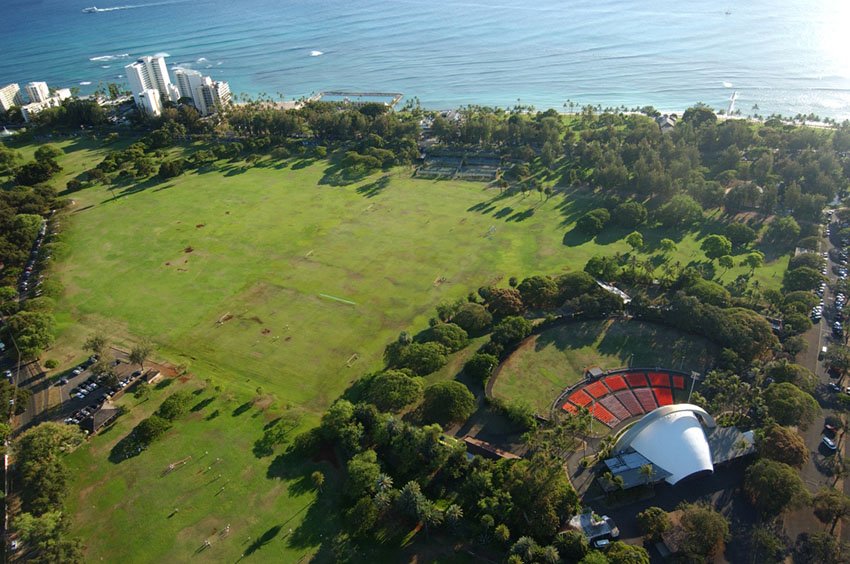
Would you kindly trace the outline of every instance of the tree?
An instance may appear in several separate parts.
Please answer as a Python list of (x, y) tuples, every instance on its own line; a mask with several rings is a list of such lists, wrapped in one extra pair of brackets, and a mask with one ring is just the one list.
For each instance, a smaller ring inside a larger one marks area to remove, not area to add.
[(22, 433), (13, 444), (17, 472), (20, 478), (20, 487), (22, 508), (24, 512), (32, 513), (36, 517), (48, 512), (60, 509), (67, 491), (68, 471), (65, 466), (62, 457), (84, 441), (84, 435), (80, 428), (59, 423), (47, 422), (31, 428)]
[(532, 329), (531, 322), (521, 317), (514, 316), (507, 317), (494, 327), (491, 338), (493, 342), (507, 346), (515, 345), (530, 335)]
[(786, 464), (766, 459), (761, 459), (755, 463), (747, 470), (744, 483), (744, 490), (753, 504), (759, 512), (766, 516), (771, 517), (777, 516), (787, 509), (800, 506), (808, 501), (808, 493), (799, 474), (791, 467)]
[(676, 251), (677, 247), (676, 243), (671, 239), (667, 238), (663, 238), (659, 243), (660, 247), (664, 253), (671, 253)]
[(454, 381), (446, 381), (437, 383), (427, 387), (424, 392), (423, 415), (425, 420), (442, 424), (466, 421), (475, 409), (475, 399), (471, 392), (462, 383)]
[(626, 238), (626, 242), (631, 248), (633, 252), (636, 252), (643, 248), (644, 244), (644, 240), (642, 235), (636, 231), (629, 234)]
[(519, 556), (523, 562), (534, 562), (538, 553), (540, 548), (536, 541), (531, 536), (523, 536), (518, 539), (510, 549), (510, 554), (512, 555)]
[(166, 179), (178, 176), (183, 173), (185, 162), (183, 159), (174, 159), (162, 162), (159, 169), (159, 174), (161, 178)]
[(734, 261), (731, 255), (725, 255), (718, 258), (718, 265), (725, 269), (723, 274), (730, 269), (734, 267)]
[(413, 343), (401, 349), (401, 353), (397, 363), (398, 367), (410, 369), (413, 373), (420, 376), (432, 373), (439, 369), (447, 363), (447, 351), (446, 347), (439, 343), (433, 342), (427, 342), (425, 343)]
[(389, 370), (375, 376), (368, 385), (367, 400), (383, 411), (397, 411), (409, 405), (418, 403), (422, 399), (424, 386), (421, 378), (409, 376), (401, 371)]
[(518, 285), (517, 289), (519, 292), (523, 303), (529, 308), (536, 310), (544, 310), (549, 309), (555, 306), (555, 301), (559, 293), (559, 289), (557, 284), (550, 276), (534, 276), (525, 279)]
[(482, 335), (488, 331), (492, 324), (492, 314), (483, 306), (479, 304), (470, 302), (462, 305), (455, 314), (451, 317), (451, 321), (465, 330), (470, 336), (475, 337)]
[(726, 226), (725, 235), (735, 248), (740, 248), (750, 244), (757, 238), (756, 232), (746, 224), (738, 222), (733, 222)]
[(83, 349), (99, 356), (102, 356), (108, 345), (108, 341), (104, 335), (100, 333), (94, 333), (87, 338), (83, 345)]
[(707, 124), (712, 125), (717, 122), (717, 117), (712, 109), (703, 104), (698, 104), (685, 110), (682, 116), (682, 122), (692, 125), (695, 130)]
[(459, 326), (453, 323), (444, 323), (432, 327), (426, 341), (440, 343), (446, 348), (448, 352), (455, 352), (467, 346), (469, 342), (468, 333)]
[(602, 230), (610, 219), (610, 214), (606, 208), (598, 208), (588, 212), (580, 218), (576, 223), (576, 229), (577, 229), (589, 235), (595, 235), (602, 231)]
[(755, 269), (760, 267), (764, 264), (765, 256), (762, 252), (758, 251), (754, 251), (744, 256), (740, 264), (749, 268), (751, 273), (753, 273)]
[(311, 474), (311, 480), (315, 488), (320, 492), (322, 491), (325, 481), (325, 475), (321, 471), (317, 470)]
[(595, 256), (590, 258), (584, 267), (584, 271), (593, 277), (604, 281), (608, 281), (612, 280), (616, 277), (619, 267), (616, 261), (610, 257)]
[(55, 174), (61, 170), (56, 163), (47, 161), (43, 162), (34, 161), (26, 164), (17, 169), (15, 176), (15, 182), (20, 185), (25, 186), (34, 186), (49, 181)]
[(134, 398), (143, 401), (149, 399), (150, 395), (150, 385), (145, 382), (139, 382), (135, 388), (134, 394)]
[(660, 540), (662, 534), (669, 529), (671, 525), (671, 521), (667, 512), (660, 508), (652, 506), (637, 514), (637, 523), (642, 535), (652, 542), (656, 542)]
[(494, 316), (503, 317), (519, 315), (526, 309), (520, 293), (517, 289), (511, 288), (490, 288), (487, 300), (487, 306)]
[(657, 218), (665, 228), (684, 228), (689, 227), (702, 218), (702, 207), (692, 197), (682, 194), (675, 196), (657, 211)]
[(683, 533), (683, 547), (686, 553), (702, 557), (710, 558), (719, 553), (724, 543), (729, 538), (729, 523), (724, 516), (708, 506), (697, 504), (684, 504), (679, 507), (682, 511), (680, 519), (680, 526)]
[(764, 394), (764, 400), (770, 414), (780, 425), (806, 427), (814, 420), (814, 416), (819, 410), (819, 406), (814, 398), (791, 383), (771, 383)]
[(54, 340), (53, 330), (54, 320), (52, 316), (44, 313), (25, 311), (21, 311), (8, 318), (4, 330), (12, 335), (23, 359), (30, 360), (38, 358), (44, 350), (52, 344)]
[(786, 248), (791, 246), (799, 238), (800, 232), (800, 226), (794, 218), (789, 216), (775, 218), (769, 225), (765, 232), (764, 238), (766, 241)]
[(353, 499), (359, 498), (364, 495), (370, 495), (374, 493), (377, 485), (381, 469), (377, 459), (377, 455), (375, 451), (370, 449), (354, 455), (348, 462), (347, 467), (347, 472), (348, 476), (346, 488), (346, 494)]
[(611, 564), (650, 564), (650, 559), (647, 550), (641, 546), (631, 545), (621, 541), (617, 541), (610, 544), (605, 554)]
[(823, 281), (823, 277), (820, 272), (808, 267), (800, 267), (795, 269), (786, 271), (783, 281), (783, 288), (786, 292), (790, 292), (804, 290), (813, 290)]
[(641, 203), (634, 201), (628, 201), (620, 204), (614, 209), (613, 216), (615, 221), (621, 226), (631, 228), (637, 227), (645, 222), (647, 218), (647, 210)]
[(157, 411), (157, 415), (168, 421), (173, 421), (187, 412), (192, 398), (191, 393), (184, 391), (180, 391), (172, 394), (165, 399)]
[(453, 529), (456, 529), (460, 523), (460, 522), (463, 517), (463, 510), (459, 505), (455, 504), (450, 504), (446, 509), (444, 513), (445, 520), (449, 527)]
[(818, 492), (812, 500), (814, 509), (814, 513), (820, 521), (831, 526), (830, 532), (833, 532), (839, 521), (846, 520), (850, 513), (850, 498), (840, 491), (833, 488), (824, 489)]
[(797, 468), (802, 468), (809, 459), (809, 451), (801, 435), (794, 429), (774, 424), (765, 429), (757, 442), (759, 453), (766, 458)]
[(562, 557), (567, 561), (577, 562), (586, 556), (589, 550), (589, 544), (587, 538), (581, 533), (577, 531), (567, 531), (557, 535), (554, 542)]
[(704, 239), (700, 247), (705, 253), (710, 260), (715, 260), (722, 256), (729, 255), (732, 250), (731, 242), (725, 237), (721, 235), (713, 234)]
[(143, 340), (143, 341), (133, 346), (129, 355), (129, 359), (131, 363), (139, 365), (140, 369), (144, 371), (144, 363), (151, 354), (153, 350), (153, 346), (151, 342), (147, 340)]
[(499, 363), (499, 359), (491, 354), (481, 353), (476, 353), (464, 364), (464, 372), (469, 376), (475, 380), (484, 383), (488, 380), (494, 370)]
[(151, 444), (169, 430), (171, 422), (155, 414), (140, 422), (134, 429), (134, 436), (138, 443), (146, 446)]

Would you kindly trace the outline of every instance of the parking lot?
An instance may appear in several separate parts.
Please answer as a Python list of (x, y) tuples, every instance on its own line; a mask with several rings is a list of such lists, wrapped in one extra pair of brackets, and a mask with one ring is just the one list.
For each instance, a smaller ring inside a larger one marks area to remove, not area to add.
[(91, 369), (98, 358), (92, 356), (84, 362), (71, 371), (69, 375), (58, 380), (55, 385), (59, 387), (61, 406), (60, 414), (65, 423), (83, 426), (105, 402), (121, 394), (135, 383), (142, 374), (142, 372), (126, 362), (118, 359), (113, 362), (112, 368), (117, 380), (110, 386), (106, 375), (102, 374), (98, 375), (93, 373)]

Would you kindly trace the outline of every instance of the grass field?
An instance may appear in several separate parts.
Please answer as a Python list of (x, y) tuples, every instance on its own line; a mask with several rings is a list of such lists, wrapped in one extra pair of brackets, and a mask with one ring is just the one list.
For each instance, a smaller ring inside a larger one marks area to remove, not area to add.
[(626, 366), (647, 367), (662, 367), (687, 371), (696, 370), (701, 372), (711, 364), (717, 351), (715, 346), (704, 338), (683, 333), (675, 329), (644, 322), (603, 320), (571, 323), (556, 326), (530, 338), (504, 362), (493, 387), (493, 395), (504, 399), (525, 401), (541, 414), (548, 415), (552, 402), (564, 389), (581, 379), (587, 367), (598, 366), (605, 370)]
[[(283, 544), (276, 540), (250, 556), (263, 561), (294, 561), (321, 544), (333, 521), (333, 510), (320, 504), (298, 513), (314, 499), (297, 473), (304, 462), (278, 463), (286, 468), (269, 475), (269, 461), (256, 459), (249, 448), (261, 433), (265, 416), (253, 412), (232, 417), (233, 409), (258, 394), (270, 397), (280, 411), (290, 406), (304, 411), (307, 426), (356, 378), (381, 366), (383, 347), (401, 331), (424, 329), (438, 302), (461, 297), (483, 285), (506, 284), (508, 277), (559, 273), (580, 269), (592, 255), (629, 251), (625, 242), (613, 232), (588, 241), (571, 235), (575, 220), (596, 201), (582, 192), (563, 192), (543, 201), (535, 194), (504, 196), (477, 183), (414, 180), (405, 169), (340, 188), (322, 183), (327, 164), (262, 162), (259, 167), (220, 163), (219, 170), (188, 174), (162, 182), (153, 180), (112, 192), (98, 185), (72, 194), (74, 202), (61, 219), (69, 253), (52, 271), (67, 290), (57, 305), (58, 341), (45, 356), (70, 367), (82, 357), (81, 344), (90, 333), (99, 330), (121, 345), (149, 337), (157, 346), (156, 357), (188, 367), (197, 383), (209, 378), (229, 394), (175, 426), (164, 439), (138, 457), (117, 464), (106, 461), (111, 447), (156, 405), (135, 407), (110, 431), (70, 457), (75, 471), (70, 503), (77, 533), (84, 537), (89, 561), (135, 560), (142, 547), (152, 561), (189, 561), (208, 533), (230, 522), (235, 534), (214, 553), (235, 560), (251, 543), (284, 522), (273, 538), (279, 540), (290, 527), (297, 533)], [(226, 453), (221, 464), (234, 484), (221, 501), (195, 476), (199, 463), (161, 479), (158, 474), (172, 461), (205, 451)], [(644, 347), (648, 339), (632, 335), (642, 344), (636, 347), (590, 327), (581, 347), (569, 351), (577, 370), (587, 364), (624, 364), (623, 349)], [(56, 186), (97, 163), (102, 152), (96, 142), (63, 141), (65, 170)], [(562, 376), (554, 374), (526, 382), (505, 378), (497, 392), (550, 402)], [(647, 240), (673, 236), (679, 245), (671, 260), (686, 263), (703, 259), (695, 233), (681, 237), (656, 231)], [(755, 272), (764, 287), (778, 286), (786, 260), (780, 259)], [(565, 362), (556, 344), (525, 361), (542, 366), (550, 348), (552, 361)], [(452, 377), (463, 363), (459, 357), (429, 380)], [(175, 501), (189, 508), (167, 519)], [(207, 421), (203, 414), (218, 408), (222, 415)], [(666, 335), (655, 335), (660, 346), (667, 347)]]

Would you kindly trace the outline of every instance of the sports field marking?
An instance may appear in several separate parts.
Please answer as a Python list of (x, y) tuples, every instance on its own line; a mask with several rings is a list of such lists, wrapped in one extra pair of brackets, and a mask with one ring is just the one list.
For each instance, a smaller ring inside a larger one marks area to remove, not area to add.
[(357, 305), (356, 302), (355, 302), (341, 298), (330, 295), (324, 294), (319, 294), (320, 297), (322, 297), (343, 303), (351, 305)]

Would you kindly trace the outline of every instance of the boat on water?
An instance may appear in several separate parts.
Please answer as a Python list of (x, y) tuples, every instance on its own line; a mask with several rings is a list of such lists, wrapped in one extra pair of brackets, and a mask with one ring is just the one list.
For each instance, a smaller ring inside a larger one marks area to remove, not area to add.
[(83, 9), (82, 12), (85, 13), (94, 13), (98, 12), (98, 8), (95, 6), (91, 6), (93, 7), (88, 7)]

